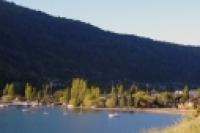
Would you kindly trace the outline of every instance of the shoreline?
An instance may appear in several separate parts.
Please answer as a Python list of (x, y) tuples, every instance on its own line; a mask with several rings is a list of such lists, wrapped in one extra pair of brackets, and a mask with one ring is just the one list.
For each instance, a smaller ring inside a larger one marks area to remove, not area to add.
[(111, 111), (116, 112), (134, 112), (132, 113), (136, 112), (135, 113), (141, 112), (148, 113), (165, 114), (178, 115), (188, 116), (187, 115), (193, 114), (191, 113), (195, 110), (193, 109), (185, 109), (169, 108), (95, 108), (79, 107), (73, 107), (75, 108), (71, 108), (73, 109), (71, 110), (76, 109), (90, 110), (97, 111), (108, 111), (113, 112)]
[(41, 107), (50, 106), (59, 106), (65, 108), (69, 110), (78, 109), (88, 110), (97, 111), (102, 111), (119, 112), (137, 112), (135, 113), (139, 112), (150, 113), (163, 114), (182, 115), (186, 116), (192, 114), (194, 111), (194, 109), (186, 109), (170, 108), (127, 108), (129, 107), (121, 108), (104, 108), (88, 107), (75, 107), (69, 108), (68, 106), (64, 105), (50, 105), (52, 104), (43, 105), (39, 103), (37, 104), (33, 102), (34, 103), (21, 102), (17, 102), (19, 103), (10, 103), (4, 104), (6, 103), (0, 103), (1, 106), (0, 107), (1, 108), (12, 106), (24, 106), (28, 107), (26, 106), (34, 107), (41, 106), (39, 107), (43, 106)]

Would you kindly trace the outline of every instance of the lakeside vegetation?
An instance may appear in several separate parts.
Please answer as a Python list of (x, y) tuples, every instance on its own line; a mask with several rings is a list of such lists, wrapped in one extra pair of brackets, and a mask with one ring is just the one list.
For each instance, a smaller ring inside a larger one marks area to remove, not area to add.
[(199, 118), (194, 118), (196, 119), (188, 120), (187, 120), (181, 123), (175, 125), (175, 126), (162, 130), (156, 130), (148, 132), (149, 133), (199, 133), (200, 131), (200, 122)]
[(147, 133), (199, 133), (200, 131), (200, 118), (199, 113), (200, 115), (200, 111), (198, 108), (193, 115), (192, 113), (192, 116), (188, 117), (184, 120), (180, 122), (179, 122), (172, 126), (164, 129), (153, 129), (146, 132)]
[(87, 81), (83, 79), (75, 78), (77, 79), (73, 79), (71, 85), (67, 86), (62, 89), (54, 89), (57, 91), (52, 91), (51, 87), (44, 85), (43, 88), (36, 88), (28, 83), (24, 87), (24, 92), (17, 94), (16, 89), (14, 83), (6, 84), (3, 90), (1, 98), (1, 102), (7, 103), (18, 100), (19, 101), (26, 101), (30, 102), (33, 101), (37, 101), (38, 103), (47, 104), (70, 105), (74, 107), (86, 107), (91, 108), (89, 107), (106, 108), (117, 108), (115, 107), (122, 108), (126, 107), (128, 108), (132, 107), (137, 108), (159, 108), (164, 107), (171, 108), (178, 107), (178, 104), (181, 103), (187, 102), (189, 98), (189, 87), (185, 86), (181, 94), (177, 94), (173, 92), (165, 91), (159, 92), (155, 91), (151, 91), (146, 88), (140, 88), (136, 85), (132, 85), (128, 88), (126, 88), (121, 84), (117, 84), (110, 87), (110, 92), (102, 92), (102, 89), (97, 86), (89, 85)]

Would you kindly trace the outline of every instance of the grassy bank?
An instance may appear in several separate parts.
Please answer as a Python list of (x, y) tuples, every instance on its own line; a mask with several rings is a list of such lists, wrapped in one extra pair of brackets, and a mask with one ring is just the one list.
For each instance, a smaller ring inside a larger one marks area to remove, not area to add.
[(189, 118), (182, 121), (183, 122), (178, 123), (171, 127), (165, 128), (167, 129), (162, 129), (158, 130), (158, 129), (151, 130), (145, 133), (200, 133), (200, 117), (194, 117), (196, 118), (192, 117), (194, 118)]

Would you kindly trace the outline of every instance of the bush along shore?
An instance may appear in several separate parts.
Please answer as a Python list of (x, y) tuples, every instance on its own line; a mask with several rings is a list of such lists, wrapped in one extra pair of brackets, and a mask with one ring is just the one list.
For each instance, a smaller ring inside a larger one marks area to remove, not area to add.
[[(199, 90), (197, 92), (197, 96), (191, 98), (189, 94), (189, 89), (186, 85), (181, 91), (157, 91), (153, 90), (149, 92), (147, 88), (140, 88), (136, 85), (132, 85), (128, 88), (126, 88), (121, 84), (112, 85), (110, 91), (111, 92), (102, 92), (100, 88), (92, 85), (88, 85), (87, 81), (82, 79), (77, 78), (72, 80), (71, 85), (68, 86), (62, 89), (56, 89), (56, 91), (52, 90), (51, 86), (45, 85), (41, 88), (36, 88), (27, 82), (22, 90), (24, 91), (20, 92), (16, 91), (16, 85), (12, 83), (6, 84), (1, 93), (0, 108), (8, 105), (28, 105), (32, 106), (47, 105), (61, 105), (70, 108), (88, 108), (98, 110), (104, 110), (102, 109), (121, 111), (137, 111), (156, 112), (160, 113), (165, 112), (169, 112), (171, 111), (175, 113), (179, 112), (184, 113), (188, 109), (194, 109), (198, 107), (198, 99), (200, 95)], [(162, 108), (168, 108), (166, 109), (160, 109)], [(181, 108), (182, 112), (179, 111)]]
[(183, 121), (176, 123), (172, 126), (164, 129), (152, 129), (148, 131), (144, 132), (147, 133), (200, 133), (200, 110), (199, 108), (195, 110), (190, 116), (186, 117)]

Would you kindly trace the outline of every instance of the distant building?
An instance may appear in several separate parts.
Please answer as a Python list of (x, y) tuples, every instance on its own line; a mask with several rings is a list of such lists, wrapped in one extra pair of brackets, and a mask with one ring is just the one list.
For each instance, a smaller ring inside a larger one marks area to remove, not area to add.
[(190, 90), (189, 93), (190, 98), (193, 98), (198, 97), (198, 91), (196, 90)]
[(181, 90), (177, 90), (173, 93), (176, 95), (182, 95), (183, 93), (183, 91)]

